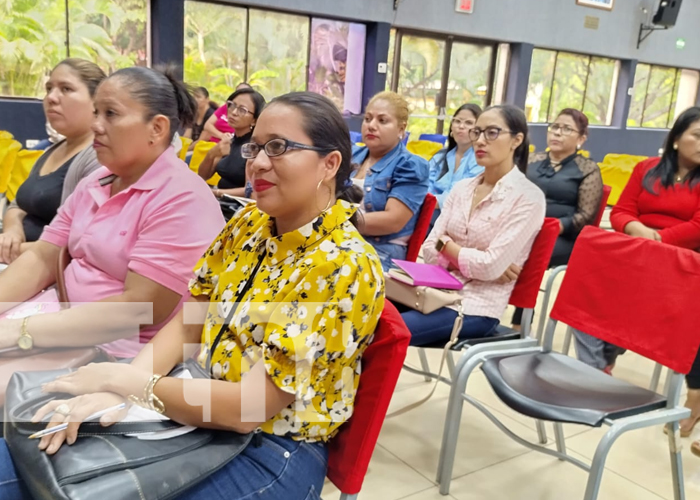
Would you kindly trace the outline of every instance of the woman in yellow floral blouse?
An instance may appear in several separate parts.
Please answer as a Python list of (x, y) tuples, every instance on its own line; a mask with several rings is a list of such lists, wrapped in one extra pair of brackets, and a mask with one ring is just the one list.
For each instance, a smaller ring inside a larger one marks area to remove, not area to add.
[[(374, 332), (385, 301), (381, 263), (373, 248), (363, 240), (353, 224), (356, 207), (343, 199), (350, 196), (351, 148), (347, 126), (332, 102), (312, 93), (292, 93), (273, 100), (261, 114), (250, 143), (241, 148), (258, 201), (233, 218), (200, 261), (191, 287), (191, 305), (160, 331), (130, 365), (106, 363), (90, 365), (54, 381), (45, 390), (74, 394), (78, 398), (50, 403), (37, 414), (38, 419), (63, 402), (70, 407), (70, 416), (55, 414), (49, 426), (70, 420), (68, 430), (44, 437), (39, 446), (53, 455), (64, 441), (75, 442), (79, 425), (88, 414), (121, 403), (131, 395), (141, 395), (149, 384), (170, 418), (185, 425), (256, 433), (256, 439), (228, 465), (179, 497), (183, 499), (319, 499), (326, 471), (328, 442), (351, 415), (360, 372), (360, 359)], [(166, 375), (183, 357), (184, 349), (200, 346), (199, 362), (210, 369), (214, 380), (157, 378), (153, 387), (153, 374)], [(193, 394), (211, 394), (210, 420), (204, 419), (202, 407), (189, 405)], [(101, 419), (104, 426), (124, 417), (114, 413)]]

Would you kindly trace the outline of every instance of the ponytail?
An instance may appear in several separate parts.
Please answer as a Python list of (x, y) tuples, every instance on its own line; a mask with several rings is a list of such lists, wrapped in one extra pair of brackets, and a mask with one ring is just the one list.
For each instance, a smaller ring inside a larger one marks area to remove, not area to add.
[(173, 137), (180, 127), (186, 127), (194, 123), (197, 109), (196, 102), (189, 91), (189, 87), (180, 81), (176, 75), (177, 68), (173, 65), (168, 66), (158, 70), (141, 67), (132, 67), (119, 70), (108, 78), (121, 78), (126, 89), (130, 94), (132, 98), (144, 106), (146, 113), (145, 120), (150, 120), (157, 115), (164, 115), (169, 119), (170, 127), (168, 142), (172, 141)]

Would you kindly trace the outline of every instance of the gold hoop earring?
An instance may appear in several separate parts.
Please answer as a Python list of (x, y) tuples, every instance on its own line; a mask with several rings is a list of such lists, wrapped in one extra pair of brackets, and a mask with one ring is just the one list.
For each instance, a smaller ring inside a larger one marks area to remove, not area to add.
[[(332, 190), (329, 186), (328, 188), (329, 194), (329, 199), (327, 204), (325, 208), (321, 210), (320, 209), (320, 213), (323, 213), (329, 210), (333, 203), (333, 199)], [(318, 200), (318, 192), (320, 188), (323, 183), (323, 179), (321, 179), (318, 184), (317, 187), (316, 200)], [(318, 210), (318, 204), (316, 201), (316, 207)]]

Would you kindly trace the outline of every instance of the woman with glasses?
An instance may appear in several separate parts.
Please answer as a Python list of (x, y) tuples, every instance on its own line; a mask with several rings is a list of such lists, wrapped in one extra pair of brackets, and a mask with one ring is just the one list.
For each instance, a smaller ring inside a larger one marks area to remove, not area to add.
[(377, 250), (385, 270), (392, 268), (392, 259), (405, 259), (408, 243), (415, 227), (418, 215), (428, 190), (429, 168), (427, 161), (407, 151), (402, 141), (404, 136), (409, 116), (409, 106), (404, 98), (393, 92), (385, 91), (374, 96), (367, 106), (361, 130), (363, 141), (367, 146), (354, 148), (352, 161), (358, 165), (353, 175), (353, 182), (364, 194), (359, 230)]
[(206, 181), (217, 172), (221, 178), (217, 187), (213, 190), (216, 197), (221, 198), (224, 194), (232, 196), (246, 196), (246, 161), (241, 155), (241, 148), (244, 144), (249, 143), (257, 120), (265, 105), (265, 99), (261, 94), (250, 88), (241, 88), (232, 94), (226, 103), (228, 111), (228, 123), (236, 131), (233, 135), (227, 134), (218, 144), (208, 151), (198, 170), (199, 175)]
[(519, 169), (527, 163), (529, 147), (527, 121), (522, 111), (513, 105), (503, 105), (489, 108), (480, 115), (475, 126), (470, 133), (477, 160), (485, 171), (477, 177), (460, 181), (448, 195), (433, 229), (423, 246), (423, 255), (426, 262), (444, 267), (463, 283), (461, 307), (446, 307), (427, 315), (411, 309), (402, 313), (403, 318), (412, 334), (412, 345), (421, 346), (449, 340), (453, 325), (460, 309), (464, 315), (462, 328), (459, 335), (462, 339), (491, 336), (505, 310), (517, 276), (515, 269), (526, 261), (535, 238), (543, 223), (546, 203), (544, 195)]
[[(603, 193), (603, 184), (600, 170), (596, 162), (579, 154), (588, 134), (588, 118), (579, 110), (568, 108), (561, 111), (556, 119), (549, 127), (547, 137), (548, 151), (533, 155), (527, 168), (527, 177), (544, 192), (547, 202), (546, 216), (559, 219), (560, 225), (560, 235), (557, 240), (552, 254), (549, 266), (554, 267), (567, 264), (579, 233), (587, 225), (593, 223), (598, 212)], [(517, 308), (512, 319), (514, 327), (520, 327), (522, 319), (522, 309)]]
[(475, 177), (485, 170), (477, 164), (469, 132), (474, 126), (482, 110), (478, 105), (469, 103), (458, 108), (451, 121), (447, 147), (435, 155), (430, 161), (429, 193), (436, 196), (438, 203), (433, 218), (433, 224), (437, 218), (448, 194), (456, 183), (463, 179)]
[[(177, 496), (177, 500), (318, 499), (326, 476), (329, 443), (352, 414), (361, 371), (361, 358), (376, 328), (385, 301), (382, 267), (375, 250), (361, 237), (354, 224), (356, 206), (347, 201), (350, 190), (351, 150), (348, 126), (332, 101), (313, 93), (292, 93), (274, 99), (262, 113), (250, 143), (243, 147), (257, 199), (229, 223), (200, 261), (190, 286), (192, 307), (186, 321), (180, 312), (130, 364), (106, 363), (91, 365), (47, 385), (45, 391), (73, 394), (80, 397), (51, 403), (38, 412), (36, 419), (64, 404), (64, 413), (54, 413), (49, 427), (70, 419), (69, 429), (45, 437), (38, 446), (53, 456), (66, 441), (80, 449), (78, 426), (90, 413), (122, 403), (132, 394), (161, 403), (157, 406), (168, 417), (181, 424), (246, 433), (256, 431), (252, 443), (224, 467)], [(4, 442), (0, 441), (0, 498), (6, 500), (26, 499)], [(214, 379), (184, 380), (165, 376), (194, 347), (198, 347), (200, 363), (210, 369)], [(200, 400), (193, 403), (192, 394), (211, 394), (211, 411), (203, 413)], [(120, 420), (125, 413), (103, 416), (103, 425)], [(227, 325), (227, 311), (240, 302), (240, 310)], [(60, 463), (61, 453), (52, 459)]]

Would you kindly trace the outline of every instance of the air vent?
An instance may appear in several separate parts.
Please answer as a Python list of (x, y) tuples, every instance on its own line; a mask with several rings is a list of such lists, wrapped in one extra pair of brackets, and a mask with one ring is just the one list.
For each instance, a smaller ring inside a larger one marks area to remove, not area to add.
[(586, 16), (585, 19), (584, 23), (584, 27), (588, 29), (597, 30), (599, 29), (600, 18), (599, 17), (591, 16)]

